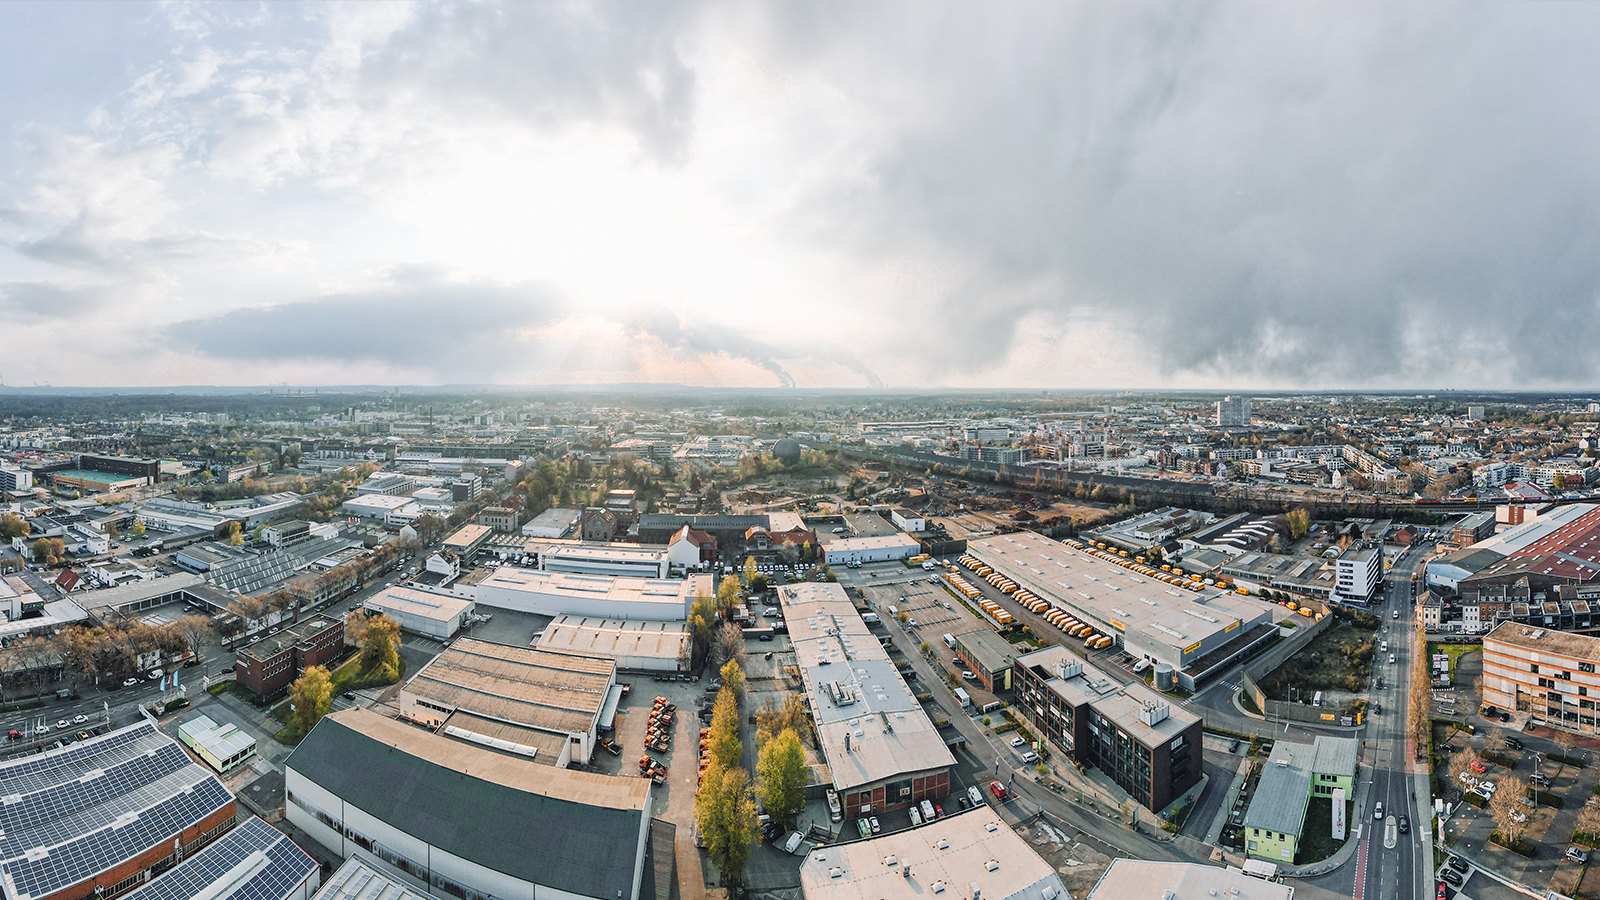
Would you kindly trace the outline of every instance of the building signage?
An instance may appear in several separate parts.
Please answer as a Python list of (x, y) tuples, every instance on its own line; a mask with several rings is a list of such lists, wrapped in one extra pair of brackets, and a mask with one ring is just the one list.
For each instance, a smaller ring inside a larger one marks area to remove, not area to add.
[(1345, 790), (1341, 788), (1334, 788), (1332, 792), (1331, 815), (1332, 838), (1337, 841), (1344, 840), (1346, 831), (1346, 813)]
[(1237, 619), (1224, 628), (1224, 633), (1229, 633), (1239, 627), (1242, 621)]
[(1198, 642), (1187, 647), (1183, 651), (1184, 655), (1188, 655), (1193, 653), (1202, 647), (1202, 642)]

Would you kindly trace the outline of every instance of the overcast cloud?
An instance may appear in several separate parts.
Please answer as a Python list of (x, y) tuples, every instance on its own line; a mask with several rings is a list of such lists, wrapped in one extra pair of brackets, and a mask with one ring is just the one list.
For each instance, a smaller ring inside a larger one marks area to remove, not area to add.
[(12, 324), (0, 347), (9, 384), (214, 383), (679, 381), (707, 385), (1093, 387), (1589, 387), (1600, 374), (1600, 106), (1589, 96), (1600, 79), (1599, 10), (1589, 4), (909, 3), (860, 4), (6, 4), (0, 15), (0, 77), (27, 88), (0, 100), (0, 309)]

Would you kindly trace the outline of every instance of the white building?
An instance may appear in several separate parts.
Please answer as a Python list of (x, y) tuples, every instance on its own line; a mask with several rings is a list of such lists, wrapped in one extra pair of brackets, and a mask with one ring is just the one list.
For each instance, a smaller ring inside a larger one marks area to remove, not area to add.
[(474, 601), (451, 595), (439, 594), (403, 587), (391, 587), (366, 600), (363, 605), (366, 610), (382, 613), (395, 620), (404, 631), (440, 640), (447, 640), (454, 636), (474, 611)]
[(810, 852), (799, 868), (803, 900), (925, 900), (947, 896), (953, 900), (1065, 900), (1069, 895), (1056, 870), (986, 804), (958, 814), (950, 814), (921, 826), (867, 839), (820, 847)]
[(475, 601), (482, 606), (553, 616), (565, 614), (658, 621), (685, 620), (695, 597), (715, 595), (712, 576), (698, 573), (682, 579), (654, 579), (548, 572), (512, 566), (501, 566), (471, 588)]
[(1192, 863), (1116, 858), (1087, 895), (1088, 900), (1146, 900), (1159, 897), (1184, 898), (1226, 898), (1230, 900), (1293, 900), (1294, 887), (1245, 873), (1263, 864), (1252, 860), (1244, 870)]
[(890, 535), (851, 538), (836, 540), (824, 545), (824, 562), (831, 565), (907, 559), (922, 552), (917, 538), (901, 533)]
[(582, 515), (582, 509), (551, 508), (546, 510), (524, 525), (521, 530), (524, 536), (532, 538), (559, 539), (571, 537), (575, 532)]
[(11, 492), (31, 490), (32, 485), (32, 472), (23, 469), (0, 466), (0, 491)]
[(529, 540), (524, 552), (537, 556), (539, 570), (553, 572), (649, 578), (665, 578), (669, 573), (669, 555), (665, 547), (634, 544), (544, 540)]
[(414, 510), (418, 505), (408, 497), (377, 493), (373, 493), (351, 498), (342, 504), (341, 509), (348, 515), (364, 518), (386, 519), (393, 514), (402, 513), (409, 508)]
[(1382, 543), (1374, 541), (1369, 546), (1355, 545), (1344, 551), (1336, 561), (1334, 601), (1366, 603), (1382, 582), (1384, 570)]
[(1252, 416), (1251, 404), (1249, 400), (1239, 396), (1228, 396), (1216, 403), (1216, 423), (1219, 427), (1238, 426), (1247, 426), (1251, 424)]
[(913, 533), (919, 533), (926, 530), (926, 518), (922, 514), (903, 508), (896, 508), (891, 511), (891, 522), (903, 531)]

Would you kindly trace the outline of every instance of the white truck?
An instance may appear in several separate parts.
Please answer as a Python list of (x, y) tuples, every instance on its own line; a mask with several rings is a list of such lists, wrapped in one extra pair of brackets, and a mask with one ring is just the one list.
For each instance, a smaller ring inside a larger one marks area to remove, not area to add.
[(963, 709), (970, 709), (971, 705), (971, 699), (969, 694), (962, 688), (957, 687), (954, 691), (955, 696)]
[(942, 635), (942, 639), (947, 646), (951, 649), (955, 649), (956, 645), (956, 639), (952, 634), (946, 633)]

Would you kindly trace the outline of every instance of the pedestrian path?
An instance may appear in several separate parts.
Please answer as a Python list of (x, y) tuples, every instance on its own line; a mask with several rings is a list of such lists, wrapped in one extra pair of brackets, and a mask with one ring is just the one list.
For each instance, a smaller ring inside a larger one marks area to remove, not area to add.
[(1206, 833), (1205, 842), (1209, 845), (1215, 846), (1219, 844), (1222, 834), (1232, 813), (1233, 807), (1244, 787), (1248, 777), (1250, 758), (1246, 756), (1239, 759), (1235, 775), (1231, 782), (1223, 803), (1214, 818)]

